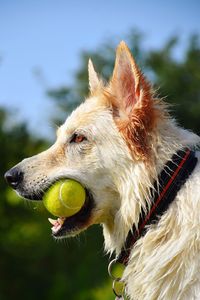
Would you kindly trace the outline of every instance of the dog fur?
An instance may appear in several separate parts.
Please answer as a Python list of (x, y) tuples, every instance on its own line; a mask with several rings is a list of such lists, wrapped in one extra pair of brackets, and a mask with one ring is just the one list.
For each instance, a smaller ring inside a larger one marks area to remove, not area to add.
[[(125, 43), (121, 42), (117, 49), (115, 66), (111, 80), (108, 84), (104, 84), (95, 71), (92, 62), (88, 61), (90, 96), (68, 117), (66, 121), (57, 131), (57, 139), (54, 145), (46, 151), (33, 157), (24, 160), (16, 166), (24, 173), (23, 181), (16, 191), (26, 198), (33, 198), (32, 194), (37, 196), (59, 178), (72, 178), (80, 182), (92, 193), (94, 205), (86, 222), (81, 227), (77, 226), (66, 232), (65, 236), (75, 235), (93, 224), (102, 224), (105, 241), (105, 250), (109, 253), (119, 253), (133, 224), (137, 226), (141, 209), (146, 207), (146, 203), (150, 204), (150, 189), (167, 161), (171, 159), (172, 155), (179, 150), (185, 148), (197, 148), (200, 142), (200, 138), (192, 132), (182, 129), (169, 114), (167, 106), (163, 101), (156, 98), (150, 84), (139, 69)], [(200, 299), (200, 184), (200, 164), (198, 163), (195, 169), (187, 181), (178, 193), (175, 200), (161, 217), (158, 223), (150, 225), (146, 234), (138, 240), (132, 249), (128, 265), (125, 269), (123, 279), (126, 284), (126, 292), (131, 300), (189, 300)], [(196, 156), (200, 159), (200, 154), (196, 151)]]

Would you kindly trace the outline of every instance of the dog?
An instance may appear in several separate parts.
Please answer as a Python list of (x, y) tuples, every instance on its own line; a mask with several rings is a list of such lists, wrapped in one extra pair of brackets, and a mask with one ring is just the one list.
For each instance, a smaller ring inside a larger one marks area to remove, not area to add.
[[(180, 180), (179, 188), (175, 192), (172, 200), (153, 222), (143, 224), (144, 231), (130, 247), (125, 269), (121, 280), (124, 282), (126, 295), (132, 300), (177, 300), (200, 299), (200, 168), (198, 147), (200, 143), (200, 137), (193, 133), (178, 126), (175, 120), (170, 116), (168, 106), (162, 99), (157, 98), (150, 83), (140, 70), (126, 44), (122, 40), (117, 49), (113, 74), (108, 84), (101, 81), (90, 59), (88, 63), (90, 96), (72, 112), (65, 122), (57, 131), (57, 139), (54, 145), (47, 150), (30, 158), (25, 159), (10, 170), (5, 175), (6, 179), (10, 185), (18, 194), (27, 199), (34, 200), (41, 200), (46, 190), (55, 182), (64, 178), (71, 178), (76, 180), (84, 186), (87, 192), (87, 198), (84, 207), (75, 215), (64, 219), (50, 220), (53, 224), (53, 236), (57, 238), (63, 238), (76, 235), (94, 224), (102, 224), (105, 243), (105, 252), (119, 256), (125, 246), (128, 237), (135, 229), (138, 233), (141, 215), (149, 217), (149, 212), (157, 208), (157, 204), (152, 199), (155, 195), (156, 186), (160, 185), (159, 177), (163, 169), (172, 182), (178, 171), (171, 171), (170, 163), (175, 155), (175, 168), (180, 157), (179, 171), (186, 160), (185, 155), (192, 155), (193, 166), (185, 179)], [(184, 177), (191, 164), (189, 160), (187, 167), (182, 171)], [(169, 183), (163, 189), (168, 190)], [(160, 195), (159, 186), (156, 192)], [(152, 210), (152, 200), (154, 205)]]

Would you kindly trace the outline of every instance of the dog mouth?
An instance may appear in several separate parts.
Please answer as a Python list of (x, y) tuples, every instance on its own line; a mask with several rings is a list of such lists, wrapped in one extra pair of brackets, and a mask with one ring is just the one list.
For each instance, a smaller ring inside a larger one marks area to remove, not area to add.
[[(48, 218), (49, 222), (53, 225), (51, 229), (53, 237), (58, 238), (62, 238), (67, 237), (74, 236), (84, 229), (88, 227), (90, 224), (92, 213), (94, 206), (94, 199), (92, 193), (86, 188), (85, 187), (86, 195), (86, 199), (84, 204), (82, 208), (75, 214), (69, 217), (59, 217), (56, 219)], [(28, 200), (38, 201), (42, 201), (44, 195), (48, 190), (56, 181), (50, 185), (43, 190), (37, 193), (30, 194), (26, 194), (22, 192), (20, 193), (22, 197)]]
[(73, 236), (89, 226), (93, 208), (94, 208), (94, 202), (92, 194), (87, 189), (86, 192), (86, 200), (83, 206), (80, 211), (73, 215), (69, 217), (59, 217), (56, 219), (48, 218), (49, 222), (53, 225), (51, 229), (52, 231), (52, 235), (56, 238), (60, 238)]

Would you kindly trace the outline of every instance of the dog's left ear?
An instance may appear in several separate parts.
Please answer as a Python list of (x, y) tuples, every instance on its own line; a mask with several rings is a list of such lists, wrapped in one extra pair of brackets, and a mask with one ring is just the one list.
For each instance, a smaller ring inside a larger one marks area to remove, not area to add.
[(93, 93), (98, 89), (101, 87), (101, 82), (95, 70), (91, 59), (89, 59), (88, 64), (88, 68), (89, 84), (89, 88), (91, 93)]
[(132, 153), (134, 153), (134, 157), (140, 158), (144, 158), (148, 156), (148, 133), (152, 127), (154, 116), (151, 86), (139, 69), (134, 60), (127, 46), (124, 42), (121, 42), (117, 48), (115, 65), (112, 77), (109, 86), (109, 92), (111, 96), (111, 103), (113, 107), (113, 117), (120, 131), (123, 135)]

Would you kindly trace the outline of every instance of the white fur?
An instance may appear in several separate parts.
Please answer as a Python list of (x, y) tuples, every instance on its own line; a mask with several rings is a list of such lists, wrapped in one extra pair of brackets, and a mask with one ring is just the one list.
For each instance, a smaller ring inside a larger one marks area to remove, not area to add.
[[(93, 193), (95, 204), (90, 222), (86, 227), (95, 223), (102, 223), (105, 242), (105, 250), (110, 253), (119, 253), (124, 244), (128, 232), (134, 223), (137, 227), (141, 208), (150, 203), (150, 189), (165, 164), (175, 152), (186, 147), (195, 148), (200, 144), (200, 138), (196, 135), (179, 127), (172, 118), (160, 118), (153, 130), (149, 133), (149, 137), (152, 155), (151, 165), (147, 166), (146, 162), (132, 155), (125, 140), (119, 131), (114, 120), (111, 105), (98, 93), (88, 99), (75, 110), (58, 131), (58, 137), (56, 143), (48, 150), (36, 156), (25, 160), (18, 165), (24, 173), (24, 190), (19, 193), (36, 192), (44, 188), (57, 178), (68, 177), (73, 178), (79, 181)], [(138, 240), (131, 252), (130, 259), (123, 276), (127, 292), (131, 300), (188, 300), (200, 299), (200, 183), (200, 162), (195, 170), (178, 193), (176, 198), (167, 211), (160, 219), (158, 224), (150, 225), (146, 235)], [(89, 66), (90, 78), (90, 89), (93, 91), (101, 86), (91, 62)], [(85, 135), (87, 139), (83, 144), (70, 144), (70, 139), (74, 132)], [(131, 59), (129, 53), (118, 59), (122, 67), (119, 74), (132, 65), (122, 59)], [(133, 69), (137, 76), (135, 83), (139, 85), (139, 72), (134, 63)], [(123, 43), (121, 53), (127, 51)], [(129, 109), (119, 112), (125, 115)], [(143, 90), (141, 90), (139, 98), (143, 97)], [(116, 65), (115, 74), (119, 71)], [(197, 155), (200, 160), (200, 155), (197, 151)], [(79, 228), (75, 233), (80, 233)]]

